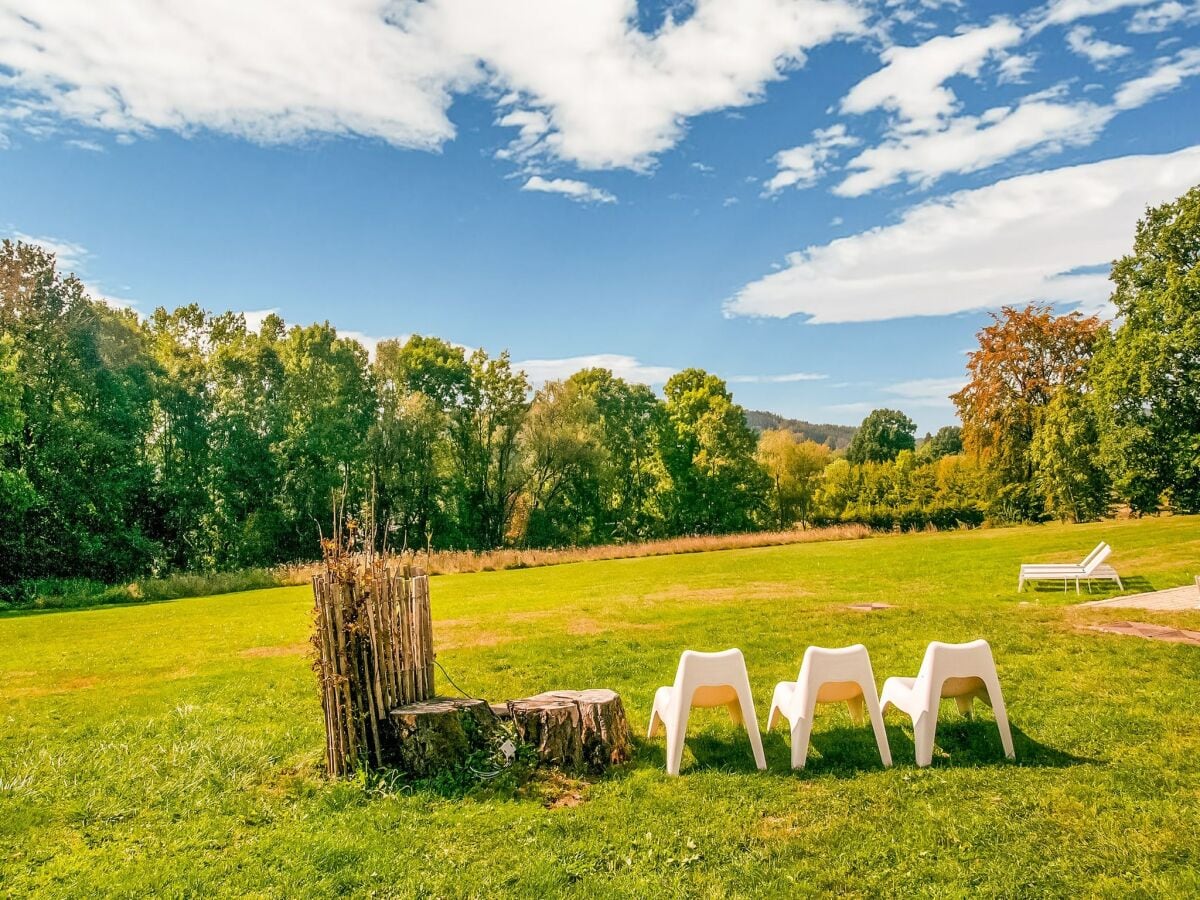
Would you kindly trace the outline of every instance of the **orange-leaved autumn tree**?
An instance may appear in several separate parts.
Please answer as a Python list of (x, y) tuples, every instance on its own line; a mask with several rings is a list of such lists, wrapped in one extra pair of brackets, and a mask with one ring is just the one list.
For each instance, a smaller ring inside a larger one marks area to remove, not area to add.
[(978, 334), (979, 348), (970, 354), (968, 364), (969, 383), (952, 397), (963, 424), (963, 448), (979, 457), (1004, 485), (1031, 486), (1034, 471), (1029, 452), (1041, 411), (1059, 389), (1082, 390), (1097, 335), (1104, 326), (1098, 318), (1074, 312), (1056, 316), (1051, 307), (1032, 304), (1023, 309), (1004, 307)]

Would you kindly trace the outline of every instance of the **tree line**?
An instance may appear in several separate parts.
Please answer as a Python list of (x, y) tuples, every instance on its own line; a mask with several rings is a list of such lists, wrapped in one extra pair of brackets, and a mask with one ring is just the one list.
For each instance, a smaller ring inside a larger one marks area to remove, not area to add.
[(320, 527), (330, 528), (332, 498), (339, 496), (350, 511), (370, 501), (393, 547), (486, 549), (508, 544), (550, 546), (750, 530), (759, 524), (767, 480), (755, 457), (756, 438), (722, 380), (695, 368), (670, 378), (661, 396), (597, 368), (533, 389), (506, 353), (469, 352), (432, 336), (380, 342), (373, 361), (359, 342), (339, 336), (329, 323), (290, 327), (272, 314), (254, 331), (239, 313), (211, 314), (194, 305), (141, 317), (91, 300), (76, 277), (58, 272), (52, 255), (35, 246), (5, 241), (0, 258), (0, 581), (79, 576), (109, 581), (165, 571), (235, 569), (316, 557)]
[(254, 331), (240, 313), (209, 313), (194, 305), (143, 317), (93, 301), (76, 278), (58, 271), (52, 255), (35, 246), (5, 241), (0, 249), (0, 583), (75, 575), (113, 582), (150, 573), (244, 568), (312, 558), (337, 495), (353, 510), (370, 501), (393, 547), (450, 549), (579, 545), (855, 521), (882, 528), (954, 527), (979, 523), (1098, 518), (1122, 504), (1138, 515), (1165, 508), (1190, 512), (1200, 509), (1200, 187), (1138, 222), (1133, 252), (1113, 265), (1115, 323), (1035, 305), (994, 314), (968, 361), (969, 384), (953, 397), (963, 423), (917, 441), (914, 422), (898, 410), (874, 410), (842, 450), (801, 438), (784, 426), (756, 432), (721, 378), (696, 368), (672, 375), (661, 393), (592, 368), (535, 389), (509, 359), (426, 336), (380, 343), (374, 357), (326, 323), (291, 327), (272, 314)]

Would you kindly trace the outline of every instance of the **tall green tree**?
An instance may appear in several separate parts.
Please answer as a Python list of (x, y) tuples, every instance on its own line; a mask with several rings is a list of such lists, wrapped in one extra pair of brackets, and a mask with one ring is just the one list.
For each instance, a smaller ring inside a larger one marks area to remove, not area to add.
[(1115, 263), (1110, 277), (1114, 284), (1112, 300), (1119, 312), (1119, 324), (1111, 340), (1100, 346), (1092, 371), (1101, 456), (1119, 494), (1137, 513), (1157, 510), (1163, 497), (1173, 509), (1183, 512), (1200, 512), (1200, 185), (1174, 201), (1148, 210), (1137, 225), (1132, 252)]
[(527, 479), (526, 540), (533, 545), (554, 545), (595, 542), (598, 518), (603, 512), (600, 496), (600, 478), (605, 452), (596, 404), (577, 382), (567, 381), (549, 381), (536, 393), (523, 425), (522, 443)]
[(269, 565), (286, 559), (292, 546), (282, 505), (282, 465), (277, 448), (282, 444), (286, 413), (284, 406), (284, 369), (279, 353), (285, 325), (278, 316), (268, 314), (257, 333), (248, 330), (243, 314), (227, 313), (210, 318), (208, 363), (210, 403), (209, 468), (210, 511), (205, 520), (205, 551), (208, 566), (219, 568)]
[(384, 341), (378, 346), (373, 367), (377, 396), (377, 415), (368, 434), (378, 520), (395, 530), (389, 542), (398, 547), (432, 547), (435, 535), (440, 540), (445, 538), (443, 525), (450, 485), (447, 411), (438, 405), (437, 398), (409, 387), (408, 373), (403, 364), (403, 348), (397, 341)]
[(942, 426), (920, 449), (931, 459), (935, 460), (947, 456), (959, 454), (963, 451), (962, 430), (960, 426)]
[(892, 461), (902, 450), (914, 450), (916, 425), (908, 416), (899, 411), (885, 408), (873, 410), (863, 421), (851, 441), (846, 453), (846, 459), (853, 464)]
[(751, 529), (764, 508), (770, 482), (755, 458), (756, 436), (746, 423), (745, 410), (735, 403), (723, 380), (695, 367), (673, 375), (664, 386), (666, 421), (662, 441), (662, 457), (671, 482), (669, 521), (676, 533), (715, 533), (741, 531)]
[(666, 475), (660, 453), (661, 436), (665, 426), (665, 413), (662, 402), (648, 386), (625, 381), (606, 369), (592, 367), (573, 374), (567, 381), (593, 402), (598, 420), (603, 451), (599, 459), (598, 490), (602, 510), (598, 514), (594, 538), (598, 541), (619, 541), (642, 540), (662, 535), (664, 526), (662, 500)]
[(510, 529), (526, 479), (520, 448), (520, 435), (528, 407), (529, 384), (523, 372), (513, 369), (507, 351), (492, 359), (483, 350), (476, 350), (469, 359), (471, 381), (466, 396), (451, 418), (452, 445), (456, 460), (459, 491), (458, 517), (469, 546), (479, 549), (499, 547), (511, 537)]
[[(10, 335), (0, 333), (0, 535), (11, 535), (16, 533), (26, 510), (37, 501), (36, 492), (19, 463), (19, 442), (24, 426), (24, 415), (21, 408), (22, 393), (15, 342)], [(19, 560), (11, 559), (9, 541), (0, 538), (0, 566), (11, 573)]]
[(1110, 483), (1096, 451), (1100, 438), (1093, 405), (1087, 397), (1067, 387), (1060, 388), (1040, 415), (1030, 450), (1036, 482), (1046, 501), (1047, 512), (1063, 521), (1089, 521), (1104, 517), (1110, 510)]
[(0, 247), (0, 332), (10, 338), (20, 390), (20, 435), (6, 447), (7, 469), (19, 471), (33, 490), (17, 531), (3, 536), (8, 577), (81, 576), (113, 581), (150, 571), (160, 550), (154, 539), (153, 472), (143, 451), (153, 425), (153, 365), (144, 333), (132, 312), (115, 310), (90, 300), (78, 279), (58, 273), (54, 256), (37, 247), (5, 240)]
[(210, 344), (208, 315), (194, 304), (171, 311), (156, 309), (145, 325), (155, 366), (154, 379), (154, 426), (148, 446), (149, 458), (156, 471), (156, 498), (158, 509), (156, 535), (164, 549), (163, 564), (169, 568), (182, 569), (210, 564), (204, 525), (211, 513), (212, 492), (208, 477), (210, 470), (210, 412), (212, 407), (207, 356)]
[(317, 552), (318, 527), (327, 529), (334, 497), (344, 494), (347, 509), (353, 509), (364, 501), (368, 486), (365, 482), (367, 433), (374, 418), (374, 395), (364, 347), (356, 341), (338, 337), (333, 327), (326, 323), (292, 328), (278, 348), (283, 374), (282, 398), (283, 426), (276, 449), (281, 465), (281, 503), (287, 526), (284, 551), (294, 558), (312, 558)]
[(758, 436), (757, 458), (772, 483), (770, 510), (773, 524), (780, 529), (789, 528), (799, 522), (809, 522), (814, 509), (821, 476), (833, 454), (827, 446), (808, 440), (800, 440), (792, 431), (785, 429), (767, 429)]

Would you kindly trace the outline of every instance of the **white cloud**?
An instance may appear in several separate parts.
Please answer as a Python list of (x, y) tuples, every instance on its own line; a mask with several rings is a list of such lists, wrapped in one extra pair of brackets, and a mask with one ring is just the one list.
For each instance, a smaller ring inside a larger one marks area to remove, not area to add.
[(564, 379), (581, 370), (591, 368), (601, 368), (611, 370), (613, 374), (628, 381), (653, 385), (665, 383), (677, 370), (669, 367), (644, 364), (634, 357), (618, 354), (596, 354), (554, 359), (533, 359), (513, 363), (514, 369), (523, 370), (534, 385), (550, 381)]
[(1062, 100), (1065, 84), (1026, 96), (1013, 107), (997, 107), (976, 115), (960, 115), (943, 120), (935, 127), (927, 129), (893, 129), (881, 144), (865, 149), (845, 164), (850, 173), (833, 190), (841, 196), (859, 196), (903, 180), (925, 187), (947, 174), (979, 171), (1019, 153), (1034, 150), (1056, 152), (1064, 146), (1090, 144), (1119, 112), (1138, 107), (1179, 86), (1187, 78), (1200, 73), (1200, 47), (1181, 50), (1175, 57), (1159, 59), (1154, 70), (1119, 87), (1110, 104)]
[(66, 146), (81, 150), (100, 153), (104, 152), (104, 147), (97, 142), (89, 140), (75, 139), (70, 139), (65, 142)]
[[(360, 134), (403, 146), (435, 148), (455, 132), (446, 115), (451, 89), (471, 79), (469, 60), (385, 20), (379, 2), (355, 0), (333, 4), (291, 4), (211, 0), (198, 4), (168, 4), (146, 0), (117, 0), (102, 7), (88, 0), (5, 0), (0, 6), (0, 64), (13, 71), (8, 86), (25, 94), (38, 112), (129, 135), (160, 128), (187, 134), (203, 127), (263, 142), (291, 141), (315, 134)], [(401, 21), (408, 18), (406, 6), (394, 12)]]
[[(883, 52), (884, 67), (856, 84), (840, 103), (844, 112), (861, 113), (880, 108), (896, 113), (881, 142), (863, 150), (846, 164), (848, 173), (833, 191), (841, 196), (859, 196), (902, 180), (925, 187), (948, 173), (978, 171), (1020, 152), (1036, 149), (1055, 150), (1066, 144), (1083, 144), (1092, 141), (1114, 114), (1112, 109), (1088, 102), (1064, 102), (1058, 89), (1029, 95), (1013, 106), (994, 107), (977, 115), (960, 115), (958, 98), (945, 82), (955, 76), (976, 76), (987, 59), (998, 59), (998, 79), (1018, 82), (1032, 65), (1032, 56), (1008, 54), (1007, 50), (1022, 39), (1022, 29), (1006, 18), (951, 36), (942, 34), (914, 47), (893, 47)], [(796, 166), (796, 180), (801, 181), (802, 170)]]
[(127, 298), (115, 296), (104, 289), (99, 283), (89, 280), (85, 277), (87, 266), (91, 253), (83, 246), (75, 242), (55, 237), (33, 236), (11, 229), (6, 236), (12, 240), (38, 246), (55, 256), (56, 269), (63, 274), (73, 274), (78, 278), (87, 294), (93, 299), (115, 309), (132, 309), (136, 302)]
[(1131, 6), (1146, 6), (1155, 0), (1052, 0), (1041, 19), (1042, 25), (1066, 24), (1077, 20), (1096, 16)]
[(1020, 152), (1039, 147), (1057, 148), (1065, 144), (1084, 144), (1093, 141), (1114, 114), (1111, 108), (1086, 102), (1067, 103), (1044, 99), (1038, 99), (1027, 98), (1014, 107), (996, 107), (977, 116), (960, 116), (952, 119), (940, 130), (895, 136), (881, 144), (864, 150), (846, 164), (852, 172), (833, 189), (835, 193), (844, 196), (860, 196), (903, 179), (926, 186), (947, 173), (978, 171)]
[(1114, 98), (1115, 106), (1124, 109), (1138, 107), (1163, 94), (1171, 91), (1181, 85), (1184, 79), (1200, 73), (1200, 48), (1188, 48), (1180, 51), (1173, 59), (1159, 59), (1156, 68), (1145, 76), (1132, 80), (1121, 87)]
[(1015, 84), (1024, 83), (1025, 77), (1033, 68), (1036, 58), (1036, 54), (1030, 53), (1021, 54), (1012, 53), (1002, 55), (999, 62), (997, 81), (1002, 84)]
[(883, 109), (897, 113), (905, 127), (930, 128), (940, 119), (951, 114), (958, 106), (956, 95), (944, 83), (952, 77), (963, 75), (974, 77), (988, 57), (1018, 42), (1022, 34), (1021, 29), (1008, 20), (1000, 19), (991, 24), (954, 35), (940, 35), (914, 47), (892, 46), (879, 54), (885, 65), (856, 84), (841, 101), (840, 108), (845, 113), (862, 114), (875, 109)]
[(784, 384), (823, 380), (827, 379), (829, 375), (818, 373), (799, 372), (773, 375), (739, 375), (731, 376), (726, 380), (731, 383)]
[(646, 168), (654, 156), (678, 142), (688, 118), (707, 112), (744, 106), (758, 101), (766, 84), (804, 61), (806, 50), (842, 35), (857, 34), (863, 29), (864, 12), (847, 0), (697, 0), (690, 15), (679, 21), (672, 15), (657, 33), (648, 35), (638, 29), (633, 0), (595, 0), (567, 3), (557, 0), (502, 2), (498, 0), (460, 0), (432, 4), (412, 16), (435, 41), (481, 62), (491, 81), (520, 97), (519, 108), (544, 111), (552, 127), (533, 149), (549, 158), (568, 160), (588, 170), (619, 167)]
[(697, 0), (689, 16), (670, 16), (654, 35), (639, 30), (635, 0), (427, 0), (343, 0), (337, 3), (246, 2), (219, 0), (188, 4), (118, 0), (100, 7), (91, 0), (0, 0), (0, 65), (10, 73), (5, 80), (34, 120), (66, 119), (129, 136), (160, 129), (183, 133), (209, 129), (262, 142), (294, 141), (315, 135), (363, 135), (405, 147), (436, 148), (456, 133), (446, 113), (454, 96), (484, 87), (502, 96), (500, 122), (519, 131), (507, 153), (572, 161), (585, 168), (647, 167), (655, 155), (677, 143), (689, 117), (758, 102), (766, 84), (804, 62), (807, 49), (863, 30), (865, 14), (852, 0)]
[(885, 387), (884, 391), (903, 400), (907, 406), (928, 407), (949, 407), (954, 405), (948, 396), (959, 391), (966, 383), (966, 379), (960, 375), (946, 378), (928, 378), (908, 380)]
[(1140, 34), (1149, 34), (1160, 33), (1179, 23), (1200, 18), (1200, 3), (1194, 3), (1189, 6), (1174, 0), (1169, 1), (1152, 8), (1138, 10), (1131, 19), (1128, 28), (1131, 33)]
[(1166, 202), (1200, 182), (1200, 145), (1170, 154), (1126, 157), (1010, 178), (980, 189), (962, 191), (910, 208), (896, 224), (867, 231), (791, 254), (787, 267), (746, 285), (726, 303), (726, 314), (769, 317), (809, 316), (814, 323), (876, 321), (910, 316), (943, 315), (1035, 301), (1081, 303), (1095, 309), (1106, 301), (1110, 289), (1105, 275), (1077, 270), (1104, 265), (1129, 250), (1135, 225), (1147, 205)]
[(579, 180), (560, 178), (547, 179), (538, 175), (534, 175), (527, 180), (521, 189), (525, 191), (529, 191), (561, 194), (573, 200), (580, 202), (615, 203), (618, 198), (606, 191)]
[(56, 256), (56, 268), (63, 272), (79, 273), (83, 271), (86, 259), (90, 255), (86, 248), (77, 243), (59, 238), (39, 236), (32, 236), (16, 230), (10, 230), (7, 236), (11, 240), (37, 246)]
[(1132, 52), (1131, 48), (1127, 46), (1111, 43), (1095, 37), (1095, 30), (1089, 26), (1077, 25), (1069, 30), (1066, 39), (1069, 48), (1075, 53), (1086, 58), (1097, 66), (1102, 67), (1112, 60), (1125, 56)]
[(764, 195), (774, 194), (787, 187), (807, 188), (813, 185), (824, 174), (826, 162), (841, 148), (854, 146), (860, 143), (858, 139), (848, 135), (845, 126), (839, 123), (824, 129), (818, 129), (813, 132), (814, 139), (811, 143), (780, 151), (772, 159), (778, 168), (777, 173), (764, 185)]
[(498, 152), (497, 157), (522, 159), (526, 158), (550, 129), (549, 118), (541, 111), (520, 109), (511, 111), (497, 120), (498, 125), (504, 127), (514, 127), (519, 129), (518, 135), (505, 149)]

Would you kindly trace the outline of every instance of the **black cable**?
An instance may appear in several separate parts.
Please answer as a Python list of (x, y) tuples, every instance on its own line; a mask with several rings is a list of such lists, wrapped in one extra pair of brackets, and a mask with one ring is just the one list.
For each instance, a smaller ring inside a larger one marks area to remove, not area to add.
[(456, 684), (444, 667), (435, 658), (434, 661), (435, 664), (452, 687), (454, 688), (467, 699), (480, 699), (469, 694)]

